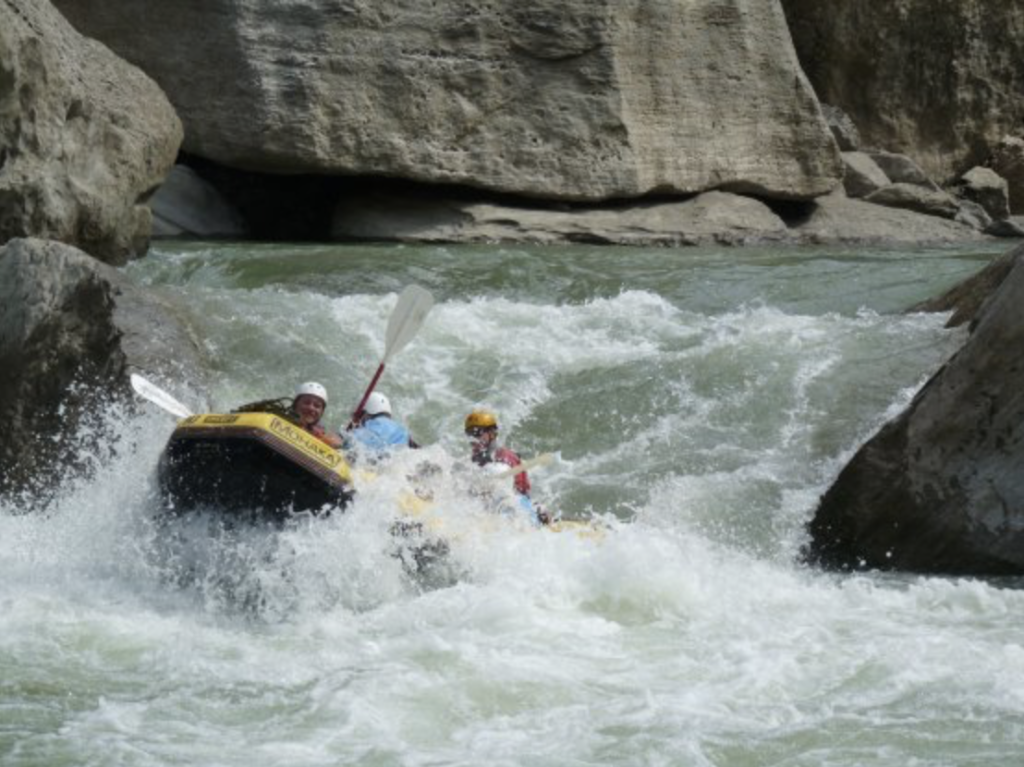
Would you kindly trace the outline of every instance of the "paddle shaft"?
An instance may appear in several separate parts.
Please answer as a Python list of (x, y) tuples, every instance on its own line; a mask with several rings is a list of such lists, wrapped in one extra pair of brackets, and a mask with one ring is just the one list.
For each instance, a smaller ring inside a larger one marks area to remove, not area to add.
[(376, 372), (351, 417), (347, 430), (353, 429), (359, 420), (366, 403), (376, 386), (385, 368), (385, 363), (382, 361), (379, 365)]

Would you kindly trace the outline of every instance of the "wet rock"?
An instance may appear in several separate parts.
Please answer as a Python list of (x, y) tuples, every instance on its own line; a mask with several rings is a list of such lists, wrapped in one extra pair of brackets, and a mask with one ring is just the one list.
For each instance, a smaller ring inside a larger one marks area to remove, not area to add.
[(4, 423), (4, 439), (0, 441), (0, 491), (49, 487), (68, 465), (64, 441), (102, 414), (119, 392), (124, 393), (127, 374), (135, 370), (151, 375), (199, 380), (199, 348), (171, 307), (156, 296), (132, 285), (122, 274), (74, 248), (57, 242), (16, 238), (0, 249), (0, 371), (0, 423)]
[(77, 27), (149, 73), (168, 94), (186, 125), (186, 152), (238, 169), (275, 173), (360, 174), (466, 186), (533, 199), (589, 201), (722, 190), (778, 199), (813, 199), (838, 185), (842, 171), (838, 150), (793, 51), (784, 17), (777, 0), (690, 0), (684, 3), (637, 0), (499, 0), (492, 2), (393, 0), (311, 0), (301, 3), (225, 0), (191, 3), (185, 13), (175, 3), (141, 3), (136, 0), (56, 0)]
[(35, 2), (0, 2), (0, 244), (14, 237), (33, 236), (70, 242), (103, 261), (118, 264), (145, 251), (150, 233), (150, 212), (143, 202), (170, 169), (182, 137), (180, 122), (158, 86), (138, 69), (117, 58), (104, 45), (80, 36), (46, 0)]
[(1024, 574), (1024, 394), (1024, 248), (1013, 251), (1009, 271), (999, 288), (983, 303), (965, 346), (925, 385), (905, 412), (889, 423), (857, 452), (821, 501), (809, 527), (811, 539), (806, 555), (809, 561), (831, 568), (897, 570), (936, 574), (992, 576)]
[(913, 306), (907, 311), (914, 312), (952, 312), (951, 316), (946, 324), (947, 328), (957, 327), (972, 322), (983, 304), (1005, 280), (1018, 256), (1018, 249), (1007, 252), (993, 261), (976, 274), (958, 284), (942, 295), (927, 300)]

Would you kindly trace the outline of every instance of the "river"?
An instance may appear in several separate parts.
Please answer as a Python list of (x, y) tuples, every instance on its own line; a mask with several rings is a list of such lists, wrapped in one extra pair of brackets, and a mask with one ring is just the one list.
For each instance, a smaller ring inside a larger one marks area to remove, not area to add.
[(450, 558), (436, 578), (413, 577), (403, 566), (387, 529), (396, 509), (386, 480), (360, 494), (348, 513), (296, 522), (279, 531), (222, 529), (200, 516), (171, 530), (154, 522), (151, 475), (174, 420), (148, 404), (135, 414), (112, 407), (105, 422), (118, 437), (112, 449), (68, 445), (87, 473), (69, 477), (45, 512), (28, 513), (32, 499), (0, 501), (0, 764), (10, 767), (73, 765), (391, 765), (974, 766), (1016, 763), (1024, 743), (1024, 591), (984, 580), (821, 573), (799, 562), (815, 502), (859, 444), (902, 407), (962, 341), (964, 330), (944, 330), (944, 316), (901, 312), (975, 272), (1004, 247), (666, 249), (591, 247), (276, 245), (163, 242), (125, 272), (164, 294), (189, 319), (208, 357), (207, 379), (160, 381), (191, 407), (220, 411), (254, 399), (286, 395), (302, 380), (319, 379), (330, 389), (329, 422), (342, 424), (380, 361), (387, 318), (405, 284), (420, 283), (437, 301), (413, 342), (390, 360), (380, 386), (425, 449), (417, 455), (456, 471), (466, 453), (461, 421), (474, 405), (498, 411), (504, 441), (527, 457), (551, 451), (557, 458), (532, 474), (535, 498), (567, 519), (597, 521), (596, 535), (539, 531), (503, 519), (484, 525), (443, 485), (440, 491), (453, 533)]

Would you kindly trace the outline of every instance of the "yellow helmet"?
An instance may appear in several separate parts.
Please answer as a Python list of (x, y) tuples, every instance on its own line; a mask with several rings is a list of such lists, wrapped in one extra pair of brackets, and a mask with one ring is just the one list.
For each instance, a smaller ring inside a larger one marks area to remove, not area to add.
[(491, 411), (479, 410), (474, 410), (466, 417), (464, 427), (466, 432), (488, 429), (492, 428), (496, 430), (498, 425), (496, 416)]

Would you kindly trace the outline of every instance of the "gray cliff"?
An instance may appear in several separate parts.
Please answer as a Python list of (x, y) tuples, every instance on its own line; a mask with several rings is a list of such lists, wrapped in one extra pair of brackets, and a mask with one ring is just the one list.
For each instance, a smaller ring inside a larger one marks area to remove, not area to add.
[(140, 0), (56, 0), (58, 6), (78, 28), (145, 70), (164, 88), (185, 124), (185, 151), (230, 167), (271, 172), (373, 175), (461, 185), (533, 198), (590, 201), (655, 194), (686, 194), (715, 189), (786, 199), (811, 199), (838, 185), (843, 166), (814, 94), (798, 63), (779, 0), (561, 0), (504, 0), (483, 4), (466, 0), (348, 0), (342, 3), (325, 0), (188, 0), (173, 4)]

